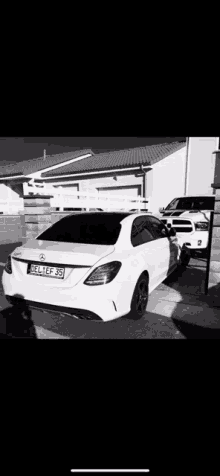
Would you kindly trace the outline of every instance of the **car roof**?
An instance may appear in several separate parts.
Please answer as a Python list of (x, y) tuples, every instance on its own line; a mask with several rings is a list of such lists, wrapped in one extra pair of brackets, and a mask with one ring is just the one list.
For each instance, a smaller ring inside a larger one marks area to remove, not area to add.
[(83, 215), (100, 215), (104, 216), (113, 215), (124, 215), (125, 217), (132, 214), (132, 212), (114, 211), (105, 211), (93, 210), (91, 211), (80, 211), (79, 213), (75, 214), (76, 213), (71, 213), (68, 215), (66, 216), (70, 216)]
[(92, 211), (83, 211), (83, 210), (77, 213), (71, 213), (68, 215), (66, 216), (74, 216), (82, 214), (83, 215), (101, 215), (105, 216), (112, 215), (124, 215), (124, 217), (136, 215), (138, 214), (143, 215), (152, 215), (151, 212), (139, 211), (141, 212), (135, 211), (98, 211), (100, 210)]
[(151, 212), (138, 212), (126, 211), (128, 212), (118, 211), (83, 211), (75, 213), (71, 213), (65, 217), (64, 218), (64, 219), (72, 216), (81, 216), (79, 215), (88, 216), (94, 216), (105, 217), (112, 216), (120, 218), (120, 222), (124, 221), (125, 219), (129, 221), (129, 217), (131, 221), (135, 218), (139, 217), (140, 216), (152, 216)]
[(212, 197), (215, 198), (215, 195), (211, 194), (209, 195), (200, 194), (196, 195), (187, 195), (175, 197), (173, 200), (183, 198), (189, 199), (192, 198), (198, 198), (196, 197), (203, 198), (208, 198)]

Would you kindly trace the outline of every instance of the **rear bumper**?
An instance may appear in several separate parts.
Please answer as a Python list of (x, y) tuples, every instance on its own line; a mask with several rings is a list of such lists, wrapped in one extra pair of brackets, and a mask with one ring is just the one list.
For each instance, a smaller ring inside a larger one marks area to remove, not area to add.
[(39, 285), (32, 286), (28, 285), (28, 280), (19, 281), (4, 271), (2, 278), (2, 282), (4, 293), (8, 301), (13, 303), (13, 296), (20, 294), (30, 307), (44, 310), (70, 314), (79, 319), (85, 319), (101, 321), (109, 321), (120, 317), (129, 312), (128, 306), (130, 305), (127, 293), (122, 296), (123, 305), (119, 307), (117, 303), (117, 294), (114, 287), (106, 289), (100, 289), (100, 287), (90, 287), (85, 285), (62, 289)]
[[(67, 314), (78, 319), (101, 321), (103, 322), (103, 319), (101, 317), (94, 313), (85, 309), (77, 309), (60, 306), (32, 301), (24, 299), (25, 303), (32, 309), (36, 309), (49, 312), (53, 312), (61, 314)], [(13, 296), (5, 295), (5, 297), (10, 304), (14, 305), (16, 303), (17, 305), (17, 299)]]

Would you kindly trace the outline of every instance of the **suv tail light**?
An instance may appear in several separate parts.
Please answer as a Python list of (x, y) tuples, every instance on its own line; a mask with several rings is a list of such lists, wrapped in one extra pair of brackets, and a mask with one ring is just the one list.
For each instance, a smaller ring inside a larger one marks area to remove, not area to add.
[(4, 270), (5, 268), (5, 270), (8, 274), (12, 274), (11, 259), (11, 255), (9, 255), (6, 262), (5, 266)]
[(85, 285), (93, 286), (98, 285), (108, 284), (109, 283), (115, 278), (119, 271), (121, 267), (122, 263), (118, 262), (119, 261), (113, 261), (115, 262), (108, 263), (104, 265), (100, 266), (93, 271), (92, 272), (84, 282)]
[(195, 224), (195, 229), (197, 230), (204, 231), (208, 231), (209, 229), (209, 223), (207, 222), (198, 222), (196, 223)]

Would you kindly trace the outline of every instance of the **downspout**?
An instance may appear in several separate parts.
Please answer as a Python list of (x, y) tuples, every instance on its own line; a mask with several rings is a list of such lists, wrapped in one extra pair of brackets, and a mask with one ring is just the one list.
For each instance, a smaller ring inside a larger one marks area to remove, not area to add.
[(188, 168), (189, 156), (188, 158), (189, 152), (189, 137), (187, 137), (186, 140), (186, 161), (185, 174), (185, 178), (184, 193), (185, 197), (187, 194), (188, 178)]
[[(146, 199), (146, 172), (143, 167), (143, 165), (141, 165), (140, 170), (141, 168), (141, 172), (143, 175), (143, 191), (142, 195), (145, 201)], [(146, 203), (144, 203), (144, 209), (146, 209)]]

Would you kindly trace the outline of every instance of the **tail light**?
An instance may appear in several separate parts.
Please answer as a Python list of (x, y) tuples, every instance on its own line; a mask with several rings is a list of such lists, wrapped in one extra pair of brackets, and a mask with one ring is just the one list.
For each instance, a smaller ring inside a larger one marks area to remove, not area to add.
[(204, 231), (208, 231), (209, 229), (209, 223), (207, 222), (198, 222), (196, 223), (195, 224), (195, 229), (197, 230)]
[(12, 274), (11, 258), (11, 255), (9, 255), (6, 262), (4, 270), (9, 274)]
[(109, 283), (115, 278), (119, 271), (121, 267), (122, 263), (121, 263), (117, 261), (113, 261), (115, 262), (108, 263), (104, 265), (100, 266), (93, 271), (84, 282), (84, 284), (91, 286), (107, 284)]

